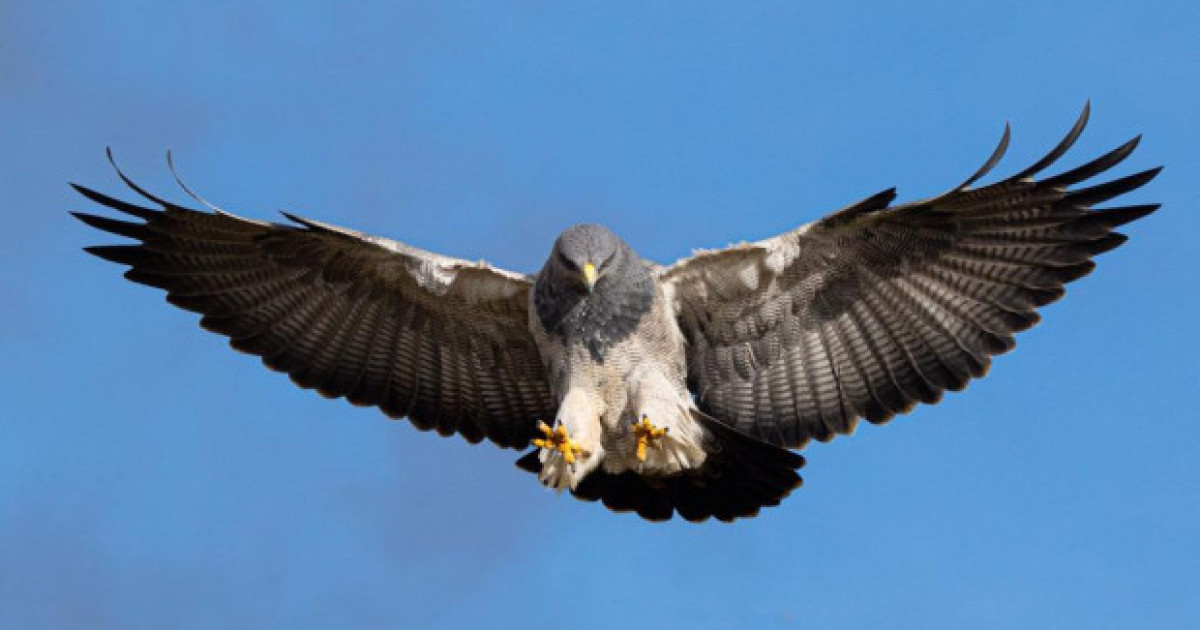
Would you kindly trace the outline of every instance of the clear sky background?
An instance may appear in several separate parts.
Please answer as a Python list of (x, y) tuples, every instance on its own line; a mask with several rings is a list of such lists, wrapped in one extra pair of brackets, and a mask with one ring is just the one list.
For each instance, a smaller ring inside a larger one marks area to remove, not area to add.
[[(1193, 1), (916, 3), (814, 2), (18, 2), (0, 2), (0, 166), (5, 174), (0, 264), (0, 628), (461, 628), (470, 627), (907, 628), (1200, 628), (1200, 510), (1197, 234), (1200, 161), (1200, 4)], [(1052, 147), (1091, 98), (1093, 123), (1063, 166), (1075, 165), (1142, 132), (1146, 139), (1119, 174), (1165, 164), (1161, 178), (1122, 201), (1165, 203), (1160, 213), (1127, 228), (1131, 242), (1110, 255), (978, 382), (941, 404), (808, 450), (805, 486), (779, 507), (737, 524), (650, 524), (548, 491), (511, 465), (518, 453), (417, 432), (408, 424), (301, 390), (196, 326), (196, 316), (167, 306), (159, 292), (123, 281), (118, 267), (83, 254), (84, 245), (118, 242), (72, 220), (65, 211), (89, 208), (66, 181), (124, 194), (102, 155), (110, 143), (124, 168), (149, 188), (181, 200), (162, 159), (169, 147), (188, 183), (215, 202), (250, 217), (271, 218), (281, 209), (528, 272), (539, 267), (556, 233), (574, 222), (605, 222), (648, 258), (668, 263), (693, 249), (777, 234), (886, 187), (899, 186), (902, 200), (931, 195), (960, 182), (990, 153), (1006, 119), (1014, 125), (1014, 146), (997, 173), (1013, 173)]]

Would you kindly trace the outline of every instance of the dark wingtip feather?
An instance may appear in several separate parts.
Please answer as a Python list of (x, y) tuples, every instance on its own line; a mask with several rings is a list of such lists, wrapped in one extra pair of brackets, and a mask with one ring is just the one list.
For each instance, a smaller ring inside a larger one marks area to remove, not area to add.
[(1010, 182), (1028, 179), (1050, 166), (1065, 154), (1076, 142), (1086, 127), (1090, 117), (1090, 99), (1085, 104), (1082, 112), (1067, 134), (1052, 150), (1034, 164), (1009, 178)]
[(1059, 276), (1060, 281), (1064, 283), (1072, 282), (1081, 278), (1092, 272), (1095, 268), (1095, 263), (1089, 260), (1083, 263), (1058, 268)]
[(122, 221), (81, 212), (72, 211), (70, 214), (84, 223), (92, 227), (111, 233), (133, 239), (144, 240), (149, 236), (150, 232), (144, 224)]
[(141, 259), (142, 247), (137, 245), (110, 245), (108, 246), (90, 246), (82, 249), (88, 253), (108, 261), (120, 264), (128, 265), (132, 265)]
[(68, 184), (80, 194), (92, 201), (99, 204), (148, 221), (156, 216), (161, 212), (135, 205), (108, 196), (83, 186), (72, 183)]
[(1051, 287), (1049, 288), (1035, 288), (1027, 289), (1033, 304), (1038, 307), (1044, 306), (1054, 302), (1062, 298), (1065, 294), (1065, 290), (1061, 287)]
[(972, 175), (955, 189), (959, 191), (965, 190), (971, 185), (989, 173), (1004, 156), (1008, 148), (1011, 138), (1011, 129), (1010, 124), (1006, 121), (1001, 140), (985, 163)]
[(1084, 243), (1083, 246), (1089, 254), (1093, 256), (1101, 254), (1111, 250), (1126, 242), (1128, 238), (1126, 235), (1114, 232), (1094, 241)]
[(1140, 142), (1141, 134), (1103, 155), (1074, 169), (1049, 178), (1041, 182), (1042, 186), (1066, 188), (1110, 169), (1125, 160), (1136, 148)]
[(148, 192), (135, 183), (127, 176), (123, 172), (116, 163), (113, 152), (110, 146), (106, 148), (106, 155), (111, 165), (120, 179), (130, 188), (140, 195), (147, 199), (164, 207), (164, 208), (174, 206), (169, 202)]
[(1108, 200), (1112, 198), (1139, 188), (1155, 178), (1163, 170), (1161, 166), (1101, 184), (1072, 192), (1064, 198), (1068, 202), (1084, 206), (1091, 206)]
[(123, 274), (126, 279), (136, 283), (164, 290), (170, 290), (175, 284), (174, 280), (170, 277), (158, 274), (134, 267), (130, 269)]
[(1158, 210), (1162, 204), (1147, 204), (1123, 207), (1103, 209), (1092, 212), (1089, 216), (1096, 217), (1105, 225), (1110, 228), (1120, 226), (1142, 218)]
[[(208, 296), (184, 295), (171, 293), (167, 293), (166, 299), (170, 304), (183, 309), (203, 315), (208, 310), (212, 308), (212, 299)], [(255, 352), (255, 348), (250, 347), (249, 343), (244, 343), (242, 339), (230, 339), (230, 345), (236, 350), (250, 354), (263, 354), (260, 352)]]
[(203, 205), (212, 211), (220, 213), (225, 211), (196, 193), (189, 187), (185, 183), (175, 167), (172, 152), (168, 149), (166, 152), (166, 160), (168, 167), (178, 186), (188, 195), (197, 202)]

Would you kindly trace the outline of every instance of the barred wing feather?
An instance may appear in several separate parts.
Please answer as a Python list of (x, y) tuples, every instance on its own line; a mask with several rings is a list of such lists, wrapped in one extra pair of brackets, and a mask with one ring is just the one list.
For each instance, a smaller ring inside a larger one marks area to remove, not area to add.
[(1123, 243), (1127, 238), (1113, 229), (1152, 213), (1158, 205), (1135, 205), (1093, 210), (1094, 206), (1144, 185), (1160, 171), (1156, 168), (1088, 187), (1075, 187), (1120, 163), (1136, 148), (1137, 138), (1078, 168), (1038, 181), (1034, 177), (1061, 157), (1079, 137), (1089, 117), (1086, 108), (1072, 130), (1046, 157), (1012, 177), (978, 188), (970, 187), (997, 163), (1008, 145), (1008, 128), (998, 148), (983, 167), (959, 187), (931, 199), (891, 207), (895, 190), (884, 191), (811, 224), (768, 240), (695, 255), (660, 271), (672, 295), (688, 346), (689, 383), (702, 409), (747, 433), (781, 446), (800, 447), (812, 437), (822, 441), (853, 431), (859, 418), (880, 424), (922, 402), (935, 403), (946, 390), (958, 391), (988, 370), (991, 357), (1014, 347), (1014, 334), (1038, 322), (1037, 308), (1062, 297), (1065, 285), (1093, 270), (1092, 258)]
[(74, 187), (90, 200), (138, 220), (127, 221), (79, 212), (74, 215), (93, 227), (140, 242), (136, 244), (90, 247), (89, 253), (128, 266), (127, 279), (166, 290), (170, 303), (202, 314), (201, 326), (229, 337), (232, 347), (261, 357), (267, 366), (288, 373), (298, 385), (360, 405), (374, 405), (393, 417), (407, 416), (416, 426), (448, 435), (457, 432), (473, 443), (486, 437), (503, 446), (522, 448), (528, 444), (538, 419), (554, 417), (555, 405), (534, 340), (528, 330), (527, 302), (532, 279), (488, 266), (434, 254), (396, 242), (289, 215), (295, 225), (282, 225), (239, 218), (230, 214), (187, 209), (144, 192), (118, 171), (123, 180), (158, 209), (131, 204), (80, 186)]

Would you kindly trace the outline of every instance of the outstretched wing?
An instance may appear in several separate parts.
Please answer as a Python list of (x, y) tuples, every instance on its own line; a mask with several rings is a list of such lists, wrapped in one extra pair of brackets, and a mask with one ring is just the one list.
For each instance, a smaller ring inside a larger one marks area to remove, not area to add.
[(697, 254), (661, 271), (663, 280), (672, 288), (679, 321), (687, 339), (689, 383), (702, 409), (750, 434), (776, 444), (799, 447), (812, 437), (824, 441), (853, 431), (859, 417), (879, 424), (921, 402), (937, 402), (945, 390), (960, 390), (987, 371), (991, 357), (1014, 347), (1013, 334), (1037, 323), (1036, 309), (1064, 295), (1064, 285), (1093, 270), (1092, 257), (1116, 247), (1127, 239), (1113, 229), (1155, 211), (1157, 204), (1094, 210), (1090, 207), (1142, 186), (1160, 172), (1157, 168), (1086, 188), (1071, 188), (1119, 164), (1137, 146), (1137, 138), (1078, 168), (1036, 182), (1033, 177), (1060, 158), (1081, 134), (1088, 117), (1087, 107), (1068, 135), (1043, 159), (1008, 179), (976, 189), (969, 187), (994, 166), (1008, 146), (1008, 128), (996, 152), (976, 174), (946, 195), (890, 208), (895, 190), (885, 191), (806, 226), (765, 241)]
[(145, 193), (118, 171), (128, 185), (162, 209), (143, 208), (76, 185), (75, 189), (93, 201), (141, 220), (133, 223), (84, 213), (72, 213), (88, 225), (141, 242), (137, 244), (86, 248), (93, 255), (132, 267), (124, 274), (131, 280), (166, 290), (170, 303), (202, 314), (201, 326), (230, 337), (233, 348), (260, 356), (268, 367), (288, 373), (300, 387), (314, 388), (327, 397), (343, 396), (356, 405), (375, 405), (392, 417), (408, 416), (415, 426), (448, 435), (457, 431), (473, 443), (486, 437), (503, 446), (526, 447), (538, 419), (554, 417), (555, 407), (544, 368), (526, 322), (530, 278), (476, 263), (441, 256), (396, 242), (289, 215), (295, 226), (247, 220), (219, 211), (211, 213), (187, 209)]

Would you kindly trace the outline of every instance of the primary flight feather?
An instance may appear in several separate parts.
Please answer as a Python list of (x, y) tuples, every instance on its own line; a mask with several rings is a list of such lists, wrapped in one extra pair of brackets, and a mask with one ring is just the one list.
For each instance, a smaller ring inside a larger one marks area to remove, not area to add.
[(957, 188), (934, 198), (892, 206), (895, 190), (888, 190), (774, 238), (694, 255), (665, 268), (644, 260), (616, 235), (599, 225), (577, 225), (559, 236), (539, 273), (514, 273), (291, 215), (292, 226), (244, 219), (222, 211), (194, 211), (149, 194), (118, 171), (122, 180), (157, 208), (133, 204), (75, 185), (90, 200), (135, 218), (136, 222), (74, 212), (92, 227), (133, 239), (137, 244), (90, 247), (86, 251), (129, 267), (126, 278), (166, 290), (170, 303), (203, 314), (200, 324), (307, 388), (410, 419), (417, 427), (531, 451), (517, 462), (549, 486), (654, 520), (670, 518), (733, 520), (777, 503), (799, 484), (803, 458), (791, 449), (853, 431), (860, 417), (878, 424), (985, 374), (992, 356), (1013, 348), (1014, 334), (1038, 322), (1037, 308), (1063, 296), (1063, 286), (1091, 271), (1093, 257), (1126, 241), (1114, 228), (1152, 213), (1158, 205), (1094, 207), (1143, 185), (1159, 173), (1157, 168), (1091, 185), (1084, 183), (1123, 161), (1137, 145), (1137, 138), (1075, 169), (1036, 179), (1074, 144), (1089, 119), (1087, 107), (1067, 136), (1045, 157), (1012, 177), (973, 189), (1005, 153), (1009, 132), (981, 169)]

